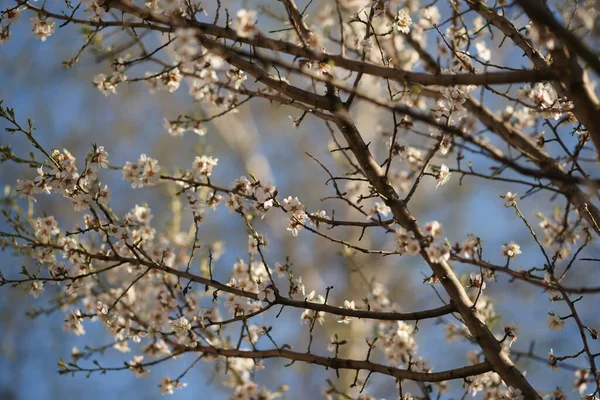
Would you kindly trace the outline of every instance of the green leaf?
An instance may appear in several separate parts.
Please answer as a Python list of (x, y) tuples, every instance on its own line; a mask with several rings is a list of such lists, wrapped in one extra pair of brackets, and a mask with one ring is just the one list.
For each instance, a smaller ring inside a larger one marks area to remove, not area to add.
[(28, 276), (26, 277), (31, 278), (31, 276), (24, 265), (21, 266), (21, 272), (19, 272), (23, 275)]
[(69, 369), (66, 363), (62, 357), (60, 357), (58, 362), (59, 374), (64, 374), (69, 372)]

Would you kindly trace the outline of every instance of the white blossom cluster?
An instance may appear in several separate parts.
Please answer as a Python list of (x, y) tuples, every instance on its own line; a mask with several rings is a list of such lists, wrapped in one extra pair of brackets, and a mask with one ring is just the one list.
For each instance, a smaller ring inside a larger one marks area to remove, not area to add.
[[(422, 240), (418, 239), (414, 232), (401, 227), (396, 230), (396, 236), (397, 250), (401, 253), (407, 253), (411, 255), (418, 255), (424, 249), (429, 260), (434, 263), (448, 261), (450, 256), (450, 249), (445, 245), (439, 242), (442, 238), (443, 232), (443, 226), (437, 221), (432, 221), (424, 224), (424, 236)], [(426, 245), (421, 243), (427, 243)]]
[[(219, 307), (202, 308), (197, 298), (189, 295), (182, 300), (166, 288), (175, 283), (175, 277), (167, 271), (185, 265), (191, 242), (189, 236), (181, 233), (169, 238), (158, 234), (152, 223), (154, 215), (147, 205), (137, 205), (120, 218), (108, 218), (93, 212), (100, 205), (108, 209), (108, 196), (101, 198), (97, 195), (80, 207), (86, 225), (72, 229), (79, 235), (66, 235), (53, 216), (40, 217), (34, 220), (35, 239), (52, 246), (39, 250), (36, 258), (46, 265), (51, 276), (71, 282), (63, 288), (69, 296), (65, 329), (77, 335), (85, 335), (84, 321), (99, 320), (115, 340), (114, 348), (125, 353), (133, 352), (130, 343), (143, 344), (143, 354), (134, 356), (127, 366), (137, 377), (146, 377), (150, 371), (144, 362), (145, 357), (153, 358), (173, 354), (171, 339), (179, 345), (194, 348), (199, 345), (226, 346), (212, 327), (221, 319)], [(276, 263), (273, 270), (257, 257), (269, 247), (265, 235), (255, 233), (248, 236), (248, 251), (253, 260), (247, 263), (240, 258), (233, 266), (233, 272), (227, 286), (257, 295), (254, 299), (228, 293), (222, 296), (222, 307), (234, 318), (259, 312), (267, 304), (277, 301), (275, 289), (284, 281), (290, 282), (290, 296), (299, 295), (308, 303), (325, 304), (325, 298), (314, 291), (307, 294), (301, 278), (294, 278), (288, 266)], [(50, 173), (43, 173), (34, 181), (19, 181), (19, 193), (33, 201), (41, 193), (59, 193), (71, 198), (88, 186), (86, 179), (98, 180), (95, 171), (100, 167), (108, 168), (108, 156), (101, 146), (88, 155), (84, 177), (77, 174), (76, 159), (67, 151), (52, 153), (57, 168)], [(298, 198), (289, 196), (280, 203), (274, 186), (242, 177), (233, 182), (225, 204), (233, 212), (258, 212), (263, 214), (277, 207), (290, 216), (290, 229), (299, 228), (295, 222), (310, 223), (311, 218), (327, 219), (323, 212), (308, 214)], [(423, 360), (411, 358), (416, 354), (415, 328), (405, 322), (376, 324), (381, 344), (377, 346), (391, 363), (401, 365), (410, 362), (414, 370), (429, 371)], [(157, 161), (142, 154), (137, 163), (127, 162), (123, 168), (123, 179), (131, 181), (133, 188), (158, 184), (160, 167)], [(272, 393), (250, 380), (250, 372), (261, 367), (250, 359), (230, 358), (228, 367), (237, 370), (241, 382), (227, 381), (224, 385), (232, 387), (237, 396)], [(180, 184), (187, 188), (188, 181), (207, 182), (219, 160), (208, 156), (197, 156), (190, 170), (179, 176)], [(130, 262), (119, 262), (120, 270), (109, 269), (103, 274), (113, 289), (96, 292), (96, 281), (85, 275), (104, 267), (97, 260), (117, 257)], [(196, 215), (201, 215), (221, 202), (212, 195), (206, 196), (188, 189), (185, 194), (189, 209)], [(383, 285), (375, 282), (368, 299), (372, 310), (393, 311), (398, 307), (390, 301)], [(300, 315), (303, 323), (324, 325), (326, 313), (307, 309)], [(253, 324), (248, 326), (246, 340), (251, 347), (267, 333), (267, 328)], [(186, 384), (166, 376), (159, 385), (161, 392), (168, 394)], [(141, 248), (148, 259), (160, 266), (160, 270), (151, 270), (137, 262), (137, 254)], [(30, 288), (31, 295), (37, 296), (44, 290), (43, 281), (35, 280)], [(426, 231), (437, 238), (442, 228), (436, 222), (426, 225)], [(106, 245), (95, 247), (93, 238), (94, 232), (100, 233)], [(122, 282), (131, 278), (140, 280), (140, 284), (123, 289)], [(354, 301), (346, 300), (342, 309), (359, 310)], [(343, 315), (336, 321), (343, 325), (351, 323), (354, 318)], [(84, 295), (83, 308), (77, 308), (76, 303)], [(73, 358), (81, 357), (79, 350), (74, 349)], [(148, 302), (135, 301), (141, 298), (155, 300)], [(198, 328), (203, 328), (203, 335), (198, 334)], [(85, 254), (94, 254), (93, 261)], [(377, 213), (386, 211), (379, 206)], [(140, 320), (147, 320), (151, 323), (146, 325)], [(137, 319), (130, 317), (133, 310)], [(217, 360), (207, 356), (207, 361)]]

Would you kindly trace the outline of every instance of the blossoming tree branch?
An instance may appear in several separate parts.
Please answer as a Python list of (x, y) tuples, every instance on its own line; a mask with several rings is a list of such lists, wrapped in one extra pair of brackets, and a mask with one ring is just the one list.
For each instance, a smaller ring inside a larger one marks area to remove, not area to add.
[[(124, 364), (110, 365), (96, 361), (106, 347), (75, 350), (58, 364), (60, 374), (129, 373), (145, 378), (156, 364), (172, 364), (174, 373), (155, 380), (162, 394), (183, 388), (197, 362), (214, 364), (234, 399), (273, 399), (288, 391), (301, 397), (302, 387), (256, 383), (261, 369), (304, 364), (324, 371), (323, 393), (330, 398), (370, 399), (372, 374), (388, 379), (400, 399), (432, 399), (459, 392), (488, 399), (566, 399), (569, 393), (596, 400), (600, 395), (597, 322), (582, 315), (582, 300), (600, 295), (600, 284), (570, 278), (580, 270), (598, 268), (599, 202), (600, 105), (596, 87), (600, 73), (600, 7), (596, 1), (367, 0), (275, 1), (254, 5), (222, 0), (84, 0), (73, 3), (12, 0), (0, 12), (0, 44), (9, 42), (18, 24), (30, 24), (33, 36), (51, 47), (56, 29), (85, 33), (78, 53), (63, 64), (71, 72), (92, 48), (106, 63), (106, 72), (87, 77), (104, 96), (119, 96), (123, 86), (145, 84), (151, 93), (189, 90), (189, 101), (216, 112), (206, 118), (165, 116), (164, 134), (176, 138), (195, 133), (210, 143), (212, 121), (229, 119), (250, 101), (274, 106), (293, 115), (288, 131), (312, 122), (323, 134), (306, 155), (328, 178), (310, 186), (324, 201), (319, 210), (306, 207), (300, 193), (285, 193), (251, 170), (232, 182), (214, 180), (212, 171), (224, 167), (218, 154), (198, 154), (185, 170), (167, 170), (153, 154), (139, 154), (123, 165), (112, 164), (103, 144), (91, 144), (87, 155), (42, 146), (38, 138), (44, 130), (3, 98), (0, 114), (7, 131), (3, 144), (20, 135), (32, 146), (30, 158), (7, 145), (0, 147), (0, 161), (19, 165), (23, 172), (4, 191), (1, 249), (18, 253), (24, 266), (0, 265), (0, 284), (47, 300), (52, 313), (64, 313), (64, 329), (74, 335), (85, 335), (87, 326), (103, 324), (111, 346), (123, 353)], [(436, 307), (408, 310), (366, 267), (363, 294), (337, 302), (333, 281), (322, 288), (309, 288), (290, 258), (273, 259), (262, 220), (286, 220), (278, 235), (313, 236), (350, 259), (364, 253), (408, 277), (415, 272), (403, 267), (406, 259), (417, 260), (430, 268), (421, 285)], [(457, 238), (454, 227), (416, 216), (415, 195), (425, 192), (441, 205), (450, 186), (460, 191), (463, 181), (503, 183), (515, 189), (497, 193), (494, 208), (511, 212), (515, 232), (504, 232), (502, 248), (490, 248), (479, 232)], [(517, 350), (520, 327), (500, 317), (489, 287), (504, 285), (508, 291), (517, 284), (530, 288), (536, 299), (513, 308), (543, 307), (549, 336), (567, 329), (571, 353), (555, 354), (553, 349)], [(167, 189), (187, 227), (175, 232), (153, 224), (153, 211), (142, 201), (125, 214), (114, 211), (119, 200), (105, 181), (116, 174), (136, 188)], [(243, 222), (247, 250), (232, 266), (220, 261), (224, 248), (206, 239), (205, 218), (223, 208)], [(446, 343), (423, 343), (423, 332), (442, 325), (447, 341), (463, 341), (470, 349), (465, 362), (448, 368), (442, 358), (422, 358), (417, 345), (444, 348)], [(541, 389), (526, 371), (534, 365), (547, 369), (548, 382), (554, 373), (574, 376), (574, 386)], [(78, 214), (80, 224), (66, 227), (44, 209), (51, 195)], [(377, 127), (362, 125), (358, 105), (367, 104), (385, 116)], [(277, 339), (281, 329), (299, 330), (308, 346), (300, 349)], [(289, 329), (278, 325), (279, 316), (299, 310), (298, 326)], [(515, 239), (518, 230), (535, 244), (526, 248)], [(365, 328), (345, 335), (334, 328), (354, 325)], [(184, 365), (180, 357), (192, 354), (195, 361)], [(354, 379), (335, 381), (349, 370)], [(327, 158), (314, 156), (321, 149), (329, 153)], [(363, 353), (344, 352), (354, 345)]]

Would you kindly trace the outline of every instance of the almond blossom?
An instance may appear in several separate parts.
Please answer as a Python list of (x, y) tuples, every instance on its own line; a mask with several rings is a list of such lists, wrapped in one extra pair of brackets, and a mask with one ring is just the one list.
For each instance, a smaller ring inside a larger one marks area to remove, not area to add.
[(39, 16), (35, 16), (37, 17), (31, 18), (32, 30), (35, 36), (44, 42), (53, 34), (56, 26), (55, 22), (47, 18), (42, 18)]

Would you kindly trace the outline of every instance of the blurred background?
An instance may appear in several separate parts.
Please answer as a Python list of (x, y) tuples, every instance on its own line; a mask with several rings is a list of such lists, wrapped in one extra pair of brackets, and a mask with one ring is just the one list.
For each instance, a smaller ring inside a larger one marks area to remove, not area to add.
[[(109, 60), (100, 61), (87, 51), (71, 69), (64, 69), (61, 64), (75, 55), (84, 41), (77, 26), (60, 27), (45, 43), (32, 37), (28, 18), (34, 15), (25, 12), (7, 44), (0, 47), (0, 97), (21, 121), (32, 118), (36, 127), (35, 136), (46, 149), (67, 149), (81, 161), (95, 143), (105, 147), (113, 166), (136, 160), (142, 152), (158, 160), (163, 169), (173, 172), (180, 168), (189, 168), (195, 156), (205, 154), (220, 158), (212, 178), (220, 187), (249, 172), (276, 185), (281, 196), (297, 196), (309, 210), (325, 209), (330, 216), (335, 208), (337, 218), (352, 217), (337, 200), (320, 200), (335, 194), (325, 171), (304, 152), (310, 152), (339, 176), (345, 172), (331, 153), (331, 136), (323, 123), (310, 115), (295, 129), (292, 119), (300, 117), (301, 111), (255, 99), (239, 108), (239, 112), (208, 124), (204, 138), (189, 132), (177, 139), (166, 134), (163, 118), (175, 119), (180, 113), (206, 117), (219, 111), (193, 103), (185, 81), (177, 92), (152, 95), (142, 83), (120, 84), (118, 94), (106, 97), (91, 84), (95, 74), (110, 71)], [(0, 293), (0, 399), (109, 398), (160, 399), (159, 378), (179, 375), (194, 359), (172, 361), (153, 367), (148, 378), (136, 378), (130, 371), (91, 375), (58, 376), (58, 358), (69, 358), (72, 347), (97, 346), (111, 342), (101, 324), (84, 323), (88, 334), (80, 338), (63, 331), (64, 314), (60, 312), (29, 319), (25, 312), (44, 305), (51, 288), (37, 300), (21, 290), (4, 287)], [(324, 294), (326, 286), (333, 286), (330, 303), (341, 304), (347, 299), (360, 303), (367, 293), (366, 279), (385, 283), (392, 301), (398, 303), (403, 311), (417, 311), (442, 305), (431, 287), (421, 283), (431, 272), (420, 259), (408, 256), (380, 257), (361, 254), (345, 255), (342, 248), (303, 230), (296, 239), (286, 229), (285, 216), (274, 213), (256, 225), (271, 241), (267, 257), (271, 264), (290, 258), (295, 276), (301, 276), (308, 289)], [(512, 209), (505, 208), (499, 196), (510, 190), (520, 194), (526, 190), (513, 185), (467, 177), (460, 182), (457, 175), (437, 190), (435, 179), (426, 176), (409, 208), (420, 222), (440, 220), (451, 243), (463, 241), (470, 232), (482, 238), (487, 260), (502, 265), (501, 245), (514, 239), (524, 251), (511, 265), (529, 268), (542, 265), (542, 258), (529, 233)], [(501, 317), (494, 329), (501, 335), (503, 325), (514, 323), (521, 332), (512, 349), (546, 358), (551, 347), (557, 355), (579, 352), (580, 340), (574, 324), (569, 320), (560, 334), (546, 327), (547, 312), (568, 313), (562, 304), (550, 303), (543, 290), (499, 276), (486, 290)], [(321, 398), (328, 378), (341, 389), (353, 381), (353, 373), (341, 375), (339, 383), (333, 370), (296, 363), (285, 369), (286, 360), (268, 360), (255, 379), (273, 389), (282, 384), (291, 386), (286, 399)], [(221, 207), (204, 222), (199, 238), (202, 246), (221, 240), (226, 250), (215, 266), (215, 273), (226, 279), (236, 258), (247, 258), (247, 232), (242, 220)], [(148, 203), (155, 216), (153, 224), (158, 231), (171, 221), (168, 192), (160, 188), (132, 190), (119, 172), (105, 171), (101, 177), (113, 191), (111, 206), (121, 215), (138, 204)], [(439, 371), (468, 364), (465, 354), (473, 347), (463, 342), (446, 343), (441, 321), (429, 320), (418, 323), (418, 354)], [(340, 355), (364, 360), (371, 328), (357, 320), (346, 326), (329, 317), (324, 327), (316, 326), (314, 353), (324, 355), (331, 332), (351, 341)], [(222, 386), (212, 364), (201, 363), (184, 378), (189, 387), (176, 391), (172, 399), (229, 398), (231, 390)], [(272, 312), (257, 321), (269, 321), (274, 327), (274, 339), (303, 351), (308, 341), (308, 326), (300, 324), (300, 310), (286, 309), (276, 321)], [(575, 374), (571, 371), (552, 371), (545, 363), (521, 357), (518, 363), (538, 390), (549, 391), (559, 385), (570, 392)], [(352, 110), (359, 127), (376, 152), (384, 155), (386, 139), (378, 135), (378, 127), (389, 122), (389, 114), (359, 101)], [(83, 222), (62, 197), (52, 195), (39, 198), (37, 214), (55, 215), (63, 227)], [(395, 237), (374, 230), (359, 242), (360, 230), (336, 228), (326, 233), (365, 247), (393, 249)], [(538, 194), (518, 202), (526, 217), (536, 223), (535, 212), (542, 211), (549, 217), (553, 206), (564, 206), (564, 200)], [(598, 286), (599, 269), (597, 263), (576, 261), (567, 285)], [(398, 392), (392, 379), (373, 374), (365, 391), (378, 397), (393, 398)], [(14, 186), (17, 178), (32, 178), (36, 173), (6, 162), (0, 168), (0, 184)], [(598, 322), (598, 295), (588, 295), (577, 304), (583, 320), (592, 326)], [(4, 133), (5, 121), (1, 121), (0, 145), (12, 145), (15, 153), (24, 155), (33, 150), (22, 135)], [(7, 276), (17, 273), (24, 261), (7, 250), (0, 254), (0, 270)], [(104, 366), (119, 366), (133, 357), (110, 348), (99, 359)], [(518, 52), (505, 51), (506, 46), (493, 51), (495, 62), (522, 62)], [(443, 398), (460, 398), (463, 392), (459, 381)], [(479, 271), (472, 267), (456, 265), (459, 276)], [(580, 256), (598, 256), (600, 248), (596, 243)], [(260, 17), (261, 26), (279, 27), (279, 22)], [(245, 2), (246, 7), (271, 6), (269, 2)], [(129, 77), (143, 76), (144, 68), (128, 71)], [(233, 11), (244, 4), (232, 1), (223, 3)], [(273, 12), (283, 16), (283, 5), (272, 5)], [(584, 368), (586, 360), (574, 359), (570, 364)], [(487, 107), (498, 110), (502, 103), (491, 100)], [(472, 157), (474, 164), (486, 168), (486, 161)], [(419, 390), (410, 384), (404, 389), (419, 396)], [(321, 3), (315, 2), (307, 11), (316, 13)], [(363, 87), (380, 83), (364, 79)], [(418, 147), (419, 138), (406, 140)], [(380, 351), (375, 359), (385, 362)]]

